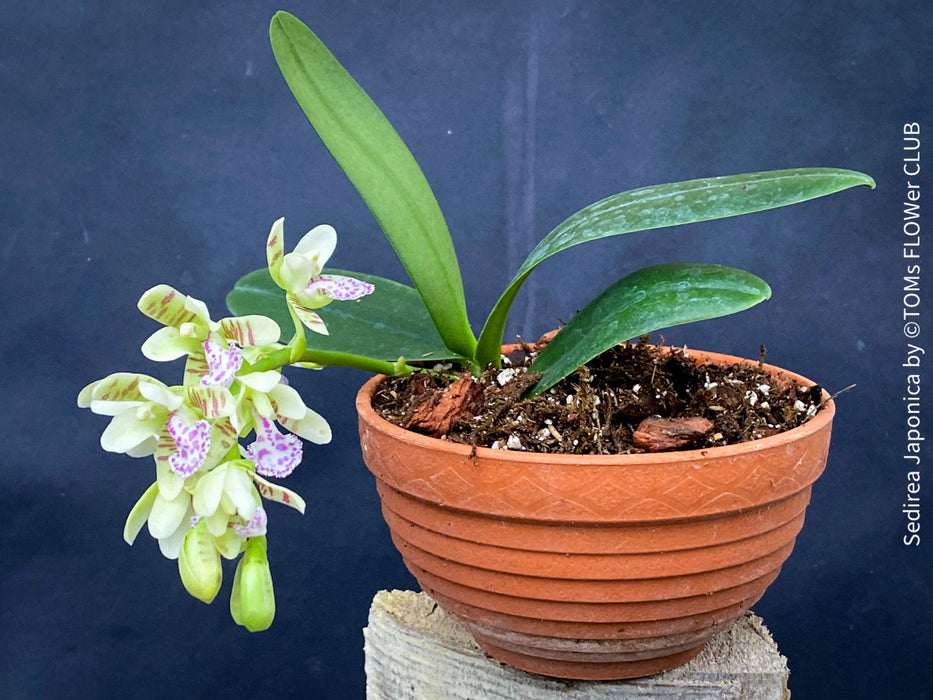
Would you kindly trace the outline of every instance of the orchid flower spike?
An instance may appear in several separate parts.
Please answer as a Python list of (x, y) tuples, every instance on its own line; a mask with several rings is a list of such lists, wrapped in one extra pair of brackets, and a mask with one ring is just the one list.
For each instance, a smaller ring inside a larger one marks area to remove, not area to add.
[(292, 252), (284, 254), (284, 217), (274, 221), (267, 242), (267, 260), (271, 277), (279, 287), (286, 291), (287, 301), (305, 326), (318, 333), (327, 334), (326, 326), (314, 310), (322, 307), (335, 300), (345, 301), (358, 299), (373, 292), (375, 287), (367, 282), (348, 276), (323, 273), (324, 266), (336, 247), (337, 237), (335, 229), (328, 225), (318, 225), (303, 237)]

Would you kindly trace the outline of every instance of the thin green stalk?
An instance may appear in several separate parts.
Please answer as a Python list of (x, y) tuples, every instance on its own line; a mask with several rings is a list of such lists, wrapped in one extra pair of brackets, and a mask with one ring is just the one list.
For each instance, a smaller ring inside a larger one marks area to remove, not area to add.
[(253, 364), (244, 361), (243, 365), (237, 374), (242, 374), (267, 371), (279, 369), (284, 366), (291, 364), (292, 360), (292, 348), (287, 346), (272, 352)]
[(409, 365), (401, 357), (396, 363), (343, 352), (318, 350), (308, 348), (299, 361), (326, 366), (340, 366), (364, 370), (370, 372), (392, 376), (403, 376), (411, 373), (416, 369)]

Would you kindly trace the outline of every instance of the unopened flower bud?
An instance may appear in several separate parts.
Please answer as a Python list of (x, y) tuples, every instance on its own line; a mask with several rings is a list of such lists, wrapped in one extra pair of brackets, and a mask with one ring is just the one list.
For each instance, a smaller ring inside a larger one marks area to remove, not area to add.
[(180, 578), (187, 591), (194, 597), (208, 604), (216, 597), (222, 582), (222, 571), (220, 555), (213, 543), (213, 539), (202, 521), (186, 533), (178, 560)]
[(247, 628), (251, 632), (263, 631), (271, 626), (275, 613), (275, 600), (271, 573), (266, 553), (267, 545), (265, 536), (252, 537), (247, 541), (245, 553), (237, 565), (230, 602), (231, 615), (236, 623)]

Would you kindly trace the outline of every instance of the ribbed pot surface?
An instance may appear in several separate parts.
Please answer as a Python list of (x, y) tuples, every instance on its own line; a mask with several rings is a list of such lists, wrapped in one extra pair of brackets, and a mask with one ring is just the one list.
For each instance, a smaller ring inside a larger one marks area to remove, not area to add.
[[(364, 384), (357, 398), (363, 457), (374, 476), (394, 543), (425, 592), (467, 624), (479, 644), (489, 655), (524, 670), (564, 678), (608, 680), (644, 676), (672, 668), (692, 660), (709, 638), (730, 624), (761, 597), (791, 552), (809, 502), (811, 486), (826, 464), (834, 407), (831, 401), (806, 425), (778, 435), (738, 445), (672, 453), (604, 456), (549, 455), (464, 446), (406, 431), (382, 419), (371, 409), (371, 396), (381, 376)], [(745, 359), (690, 350), (696, 361), (732, 365)], [(770, 372), (811, 386), (809, 379), (766, 365)]]

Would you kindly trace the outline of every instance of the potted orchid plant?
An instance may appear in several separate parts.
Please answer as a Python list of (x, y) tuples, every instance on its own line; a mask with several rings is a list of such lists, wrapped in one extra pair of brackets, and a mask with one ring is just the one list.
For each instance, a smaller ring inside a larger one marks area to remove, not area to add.
[[(188, 593), (209, 604), (222, 588), (223, 559), (238, 560), (229, 602), (233, 620), (252, 631), (268, 629), (276, 610), (267, 550), (267, 500), (305, 511), (302, 497), (278, 483), (301, 463), (304, 441), (319, 445), (332, 439), (328, 423), (284, 380), (283, 368), (353, 367), (384, 375), (408, 375), (440, 361), (477, 375), (490, 365), (498, 366), (509, 309), (524, 281), (541, 262), (573, 246), (610, 236), (751, 213), (784, 206), (875, 182), (863, 173), (833, 168), (806, 168), (709, 178), (641, 188), (605, 198), (568, 217), (539, 242), (504, 290), (477, 337), (471, 329), (454, 245), (436, 200), (414, 158), (381, 112), (315, 35), (295, 17), (281, 11), (271, 20), (272, 49), (289, 87), (321, 139), (361, 195), (402, 261), (413, 287), (372, 275), (326, 268), (338, 238), (331, 225), (316, 225), (289, 250), (282, 218), (274, 222), (266, 240), (266, 266), (244, 276), (226, 298), (233, 316), (214, 321), (204, 303), (163, 284), (146, 291), (137, 303), (140, 311), (161, 325), (142, 345), (142, 354), (157, 362), (186, 358), (180, 383), (172, 386), (142, 374), (115, 373), (82, 389), (77, 404), (112, 419), (100, 438), (104, 450), (154, 459), (155, 479), (129, 513), (123, 535), (130, 545), (145, 525), (165, 557), (176, 560), (181, 580)], [(620, 342), (663, 328), (742, 311), (770, 297), (769, 285), (750, 273), (725, 266), (677, 262), (639, 269), (616, 281), (580, 311), (538, 355), (531, 368), (542, 376), (531, 393), (543, 392), (588, 361)]]

